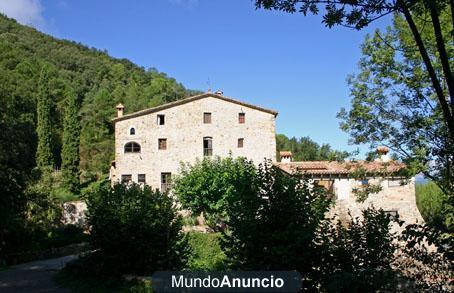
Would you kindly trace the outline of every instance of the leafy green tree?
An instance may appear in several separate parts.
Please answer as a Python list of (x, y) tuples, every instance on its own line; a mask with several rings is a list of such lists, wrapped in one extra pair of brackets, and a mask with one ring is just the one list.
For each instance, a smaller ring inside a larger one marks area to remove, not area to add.
[(282, 134), (277, 134), (276, 138), (277, 158), (280, 159), (279, 152), (282, 151), (292, 151), (294, 161), (312, 161), (316, 160), (337, 161), (342, 161), (350, 155), (347, 151), (342, 151), (332, 150), (330, 145), (328, 144), (319, 145), (308, 137), (304, 137), (298, 138), (293, 137), (289, 139), (288, 137)]
[(93, 191), (88, 197), (88, 223), (91, 227), (91, 242), (94, 248), (99, 250), (93, 256), (97, 263), (96, 268), (85, 268), (90, 271), (95, 269), (97, 274), (113, 277), (118, 277), (125, 273), (150, 274), (157, 270), (180, 270), (187, 260), (187, 240), (182, 231), (182, 218), (178, 214), (173, 200), (169, 195), (153, 190), (147, 186), (143, 187), (136, 185), (127, 186), (118, 184), (111, 188), (108, 181)]
[(78, 114), (78, 107), (77, 98), (75, 94), (72, 90), (68, 90), (67, 97), (67, 105), (65, 113), (63, 136), (63, 144), (61, 156), (62, 156), (62, 171), (65, 184), (71, 192), (78, 193), (79, 191), (80, 180), (79, 179), (80, 175), (79, 158), (80, 130), (80, 124)]
[[(453, 205), (454, 195), (454, 173), (452, 169), (454, 162), (454, 145), (449, 138), (449, 130), (443, 120), (443, 115), (434, 89), (418, 51), (414, 50), (415, 44), (408, 27), (402, 17), (396, 16), (392, 27), (388, 27), (385, 32), (376, 31), (374, 35), (367, 37), (362, 47), (363, 55), (359, 64), (360, 68), (360, 73), (349, 78), (352, 97), (351, 107), (349, 111), (342, 109), (338, 115), (342, 120), (341, 128), (349, 133), (355, 143), (371, 143), (372, 147), (379, 144), (389, 146), (399, 158), (405, 161), (414, 174), (421, 172), (438, 184), (444, 193), (451, 196), (446, 197), (443, 214), (447, 216), (445, 221), (452, 222), (454, 217)], [(428, 53), (431, 57), (436, 68), (440, 69), (441, 64), (435, 61), (437, 53), (435, 41), (429, 28), (421, 34), (427, 44)], [(452, 30), (449, 12), (447, 11), (440, 16), (442, 23), (442, 29), (446, 35)], [(446, 46), (450, 52), (454, 52), (454, 44), (448, 42)], [(425, 24), (425, 20), (417, 20), (416, 25), (422, 28)], [(437, 70), (437, 74), (441, 74), (441, 70)]]
[(27, 200), (27, 195), (25, 191), (35, 161), (36, 137), (34, 124), (31, 118), (22, 116), (21, 111), (29, 105), (19, 97), (13, 82), (22, 80), (18, 74), (11, 74), (0, 70), (0, 151), (0, 264), (2, 263), (6, 255), (13, 252), (16, 252), (18, 247), (23, 247), (26, 238), (25, 223), (25, 215)]
[(37, 126), (36, 130), (38, 138), (38, 143), (36, 155), (36, 162), (38, 167), (42, 170), (46, 170), (51, 169), (54, 165), (51, 118), (51, 109), (52, 105), (49, 87), (49, 69), (48, 65), (44, 65), (41, 71), (37, 99)]
[(219, 156), (213, 159), (208, 158), (198, 161), (192, 166), (188, 164), (182, 166), (180, 173), (173, 181), (173, 190), (183, 208), (191, 210), (196, 215), (203, 213), (208, 225), (215, 230), (223, 229), (227, 215), (227, 200), (235, 194), (249, 193), (254, 185), (255, 175), (256, 169), (253, 163), (243, 158), (235, 158), (230, 157), (221, 159)]

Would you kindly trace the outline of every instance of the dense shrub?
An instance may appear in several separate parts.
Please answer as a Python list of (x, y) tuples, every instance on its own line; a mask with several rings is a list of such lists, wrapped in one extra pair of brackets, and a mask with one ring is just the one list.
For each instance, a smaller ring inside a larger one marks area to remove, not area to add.
[(189, 244), (191, 248), (191, 252), (188, 263), (188, 269), (192, 270), (215, 271), (226, 270), (226, 257), (220, 246), (220, 241), (221, 235), (218, 233), (204, 233), (192, 232), (188, 234), (189, 238)]
[(107, 184), (100, 187), (88, 197), (88, 222), (91, 227), (91, 241), (94, 248), (99, 250), (98, 258), (102, 259), (103, 269), (97, 272), (106, 272), (113, 275), (126, 273), (149, 274), (156, 270), (169, 270), (181, 268), (186, 262), (187, 242), (181, 231), (182, 225), (182, 218), (178, 215), (173, 201), (167, 194), (156, 191), (147, 186), (132, 185), (128, 186), (119, 184), (111, 188)]
[(226, 209), (227, 199), (235, 194), (240, 195), (244, 193), (248, 193), (254, 185), (256, 171), (253, 163), (243, 158), (238, 158), (234, 159), (230, 157), (222, 159), (218, 157), (213, 159), (209, 158), (205, 158), (201, 161), (197, 161), (193, 166), (189, 165), (182, 165), (180, 175), (174, 178), (174, 192), (177, 197), (184, 208), (190, 210), (197, 215), (203, 212), (208, 225), (215, 230), (222, 228), (227, 216)]
[(399, 244), (393, 264), (400, 274), (411, 281), (416, 291), (435, 292), (454, 292), (454, 238), (452, 234), (445, 233), (426, 225), (411, 224), (406, 226), (402, 233), (398, 236)]
[(348, 291), (361, 292), (383, 290), (393, 286), (395, 275), (391, 266), (395, 249), (393, 242), (395, 235), (390, 232), (391, 218), (381, 210), (370, 208), (363, 211), (361, 219), (351, 217), (347, 223), (335, 222), (331, 219), (325, 219), (317, 231), (316, 244), (320, 256), (319, 263), (319, 274), (318, 278), (323, 288), (330, 292)]
[[(418, 208), (422, 216), (428, 225), (435, 227), (439, 229), (445, 229), (450, 226), (448, 221), (447, 216), (445, 209), (447, 197), (437, 185), (434, 182), (430, 181), (424, 184), (416, 184), (416, 200)], [(450, 229), (454, 230), (454, 226)]]
[(312, 269), (319, 261), (313, 241), (316, 230), (323, 218), (330, 205), (331, 201), (325, 194), (324, 190), (320, 188), (313, 188), (305, 181), (301, 181), (296, 177), (289, 176), (267, 162), (258, 168), (255, 184), (247, 193), (236, 193), (228, 199), (227, 211), (228, 219), (227, 225), (228, 229), (225, 233), (222, 245), (231, 264), (232, 268), (246, 270), (298, 270), (307, 280), (306, 287), (312, 287)]

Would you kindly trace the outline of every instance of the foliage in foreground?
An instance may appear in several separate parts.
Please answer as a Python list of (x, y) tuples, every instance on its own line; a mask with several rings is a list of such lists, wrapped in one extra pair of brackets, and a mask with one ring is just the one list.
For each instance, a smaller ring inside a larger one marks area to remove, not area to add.
[(187, 259), (187, 240), (182, 233), (182, 219), (178, 214), (173, 200), (165, 193), (154, 191), (148, 186), (142, 187), (138, 185), (125, 185), (117, 184), (112, 188), (106, 184), (101, 186), (90, 195), (87, 202), (88, 210), (88, 223), (91, 227), (91, 242), (94, 249), (98, 249), (96, 256), (98, 260), (94, 272), (115, 277), (125, 273), (140, 274), (150, 274), (156, 270), (175, 270), (184, 266)]
[(219, 156), (213, 159), (209, 158), (205, 158), (201, 161), (197, 161), (193, 166), (189, 165), (182, 165), (179, 176), (174, 179), (173, 191), (181, 203), (183, 208), (188, 209), (195, 215), (202, 213), (206, 219), (209, 226), (215, 230), (221, 229), (225, 226), (227, 206), (227, 202), (230, 197), (237, 197), (243, 194), (251, 193), (255, 183), (256, 170), (253, 163), (243, 158), (235, 158), (230, 157), (222, 159)]
[[(311, 188), (308, 182), (302, 181), (298, 178), (287, 175), (267, 162), (258, 168), (255, 183), (250, 192), (236, 194), (228, 199), (227, 212), (228, 217), (227, 226), (222, 244), (232, 268), (244, 270), (297, 270), (308, 280), (314, 278), (312, 268), (317, 266), (319, 258), (313, 242), (318, 227), (329, 207), (331, 202), (322, 188)], [(313, 283), (308, 281), (307, 288), (314, 287)]]
[(395, 274), (392, 269), (393, 255), (396, 247), (393, 243), (394, 235), (390, 233), (389, 226), (392, 220), (383, 211), (370, 208), (363, 211), (361, 219), (351, 217), (347, 223), (335, 222), (330, 219), (325, 219), (318, 229), (315, 241), (319, 257), (319, 281), (328, 292), (344, 292), (348, 291), (359, 292), (368, 292), (386, 289), (390, 289), (395, 279)]
[[(298, 270), (305, 277), (304, 288), (332, 292), (351, 290), (364, 291), (377, 290), (394, 291), (400, 289), (449, 291), (452, 287), (453, 267), (452, 269), (453, 251), (452, 238), (445, 238), (439, 233), (427, 226), (410, 225), (400, 234), (389, 230), (393, 224), (395, 228), (401, 223), (397, 220), (392, 220), (384, 211), (371, 208), (364, 211), (361, 217), (351, 218), (349, 222), (340, 224), (325, 218), (325, 212), (330, 208), (330, 201), (323, 189), (313, 188), (305, 182), (285, 174), (266, 163), (256, 170), (255, 175), (247, 174), (246, 178), (239, 177), (236, 181), (228, 182), (229, 188), (223, 186), (224, 190), (243, 190), (248, 192), (231, 192), (223, 201), (226, 223), (221, 240), (221, 247), (227, 257), (227, 263), (230, 269), (251, 270)], [(190, 179), (196, 182), (202, 178), (210, 178), (210, 184), (216, 178), (203, 173), (224, 174), (219, 167), (224, 165), (218, 161), (216, 164), (207, 163), (202, 172), (198, 167), (194, 173), (188, 168), (186, 176), (199, 177)], [(235, 188), (238, 181), (242, 187), (245, 182), (251, 182), (247, 189)], [(247, 165), (248, 161), (236, 162)], [(428, 245), (433, 245), (429, 250)]]
[(187, 269), (191, 270), (206, 271), (220, 271), (228, 269), (226, 265), (227, 260), (225, 255), (221, 248), (220, 243), (222, 235), (219, 233), (204, 233), (192, 232), (188, 234), (189, 244), (191, 248), (191, 252), (188, 261)]

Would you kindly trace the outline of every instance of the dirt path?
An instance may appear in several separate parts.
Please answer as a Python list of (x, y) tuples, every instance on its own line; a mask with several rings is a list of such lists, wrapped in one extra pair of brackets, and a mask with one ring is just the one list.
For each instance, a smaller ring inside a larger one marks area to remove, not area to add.
[(60, 287), (54, 282), (53, 278), (57, 271), (61, 269), (69, 262), (77, 258), (76, 254), (67, 256), (22, 264), (11, 267), (7, 270), (0, 273), (0, 292), (71, 292), (68, 290)]

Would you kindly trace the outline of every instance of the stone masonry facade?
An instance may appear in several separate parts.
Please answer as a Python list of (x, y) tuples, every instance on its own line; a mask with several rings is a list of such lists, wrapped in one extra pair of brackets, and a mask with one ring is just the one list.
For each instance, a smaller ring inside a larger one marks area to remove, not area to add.
[[(208, 93), (188, 98), (166, 105), (123, 116), (121, 106), (119, 110), (119, 116), (113, 120), (115, 127), (115, 163), (111, 170), (111, 182), (118, 182), (127, 179), (134, 182), (139, 182), (139, 174), (146, 184), (154, 188), (162, 189), (169, 180), (162, 174), (177, 175), (182, 163), (188, 163), (192, 164), (198, 159), (203, 159), (208, 145), (204, 140), (211, 140), (209, 155), (224, 157), (231, 155), (235, 157), (245, 157), (257, 164), (262, 163), (265, 159), (276, 160), (275, 124), (276, 112), (240, 102), (217, 94)], [(137, 143), (140, 147), (140, 152), (126, 152), (125, 145), (132, 142)]]
[[(396, 178), (372, 178), (368, 179), (368, 184), (380, 185), (382, 190), (375, 194), (369, 194), (368, 198), (363, 203), (357, 202), (356, 197), (353, 191), (354, 188), (361, 188), (362, 182), (351, 178), (335, 179), (334, 185), (336, 197), (336, 204), (332, 212), (337, 214), (342, 220), (348, 219), (348, 210), (353, 217), (361, 217), (362, 210), (368, 207), (382, 208), (381, 209), (393, 216), (398, 215), (400, 220), (404, 221), (408, 224), (412, 224), (417, 223), (421, 224), (424, 222), (418, 209), (416, 204), (415, 189), (415, 179), (411, 178), (407, 180), (403, 180)], [(340, 185), (346, 191), (345, 196), (341, 197), (337, 193)]]

